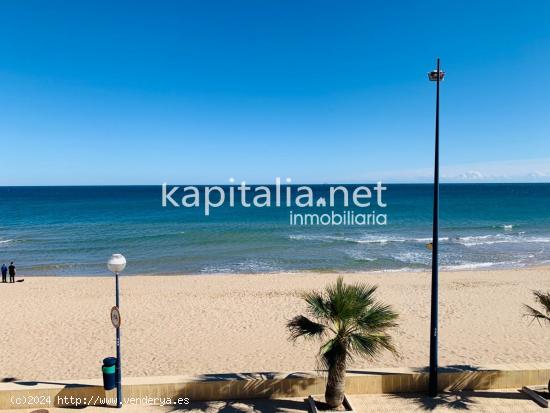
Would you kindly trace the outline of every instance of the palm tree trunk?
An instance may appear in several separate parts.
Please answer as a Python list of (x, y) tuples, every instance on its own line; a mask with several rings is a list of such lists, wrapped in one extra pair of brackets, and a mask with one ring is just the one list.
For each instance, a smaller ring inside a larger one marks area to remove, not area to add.
[(334, 363), (331, 364), (328, 369), (328, 377), (325, 395), (325, 400), (330, 408), (337, 408), (343, 403), (345, 387), (346, 365), (346, 354), (344, 353), (335, 357)]

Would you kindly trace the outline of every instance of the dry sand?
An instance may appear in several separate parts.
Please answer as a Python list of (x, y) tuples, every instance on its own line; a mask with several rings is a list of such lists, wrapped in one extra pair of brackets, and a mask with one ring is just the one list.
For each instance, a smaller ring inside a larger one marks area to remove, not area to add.
[[(294, 274), (171, 276), (132, 276), (121, 278), (121, 292), (123, 375), (132, 376), (262, 371), (293, 371), (314, 369), (317, 345), (312, 342), (290, 343), (284, 323), (293, 316), (303, 312), (304, 306), (299, 296), (301, 292), (321, 288), (336, 278), (337, 274)], [(114, 353), (115, 332), (108, 317), (114, 301), (114, 280), (110, 278), (88, 277), (27, 277), (23, 283), (0, 284), (0, 379), (14, 378), (28, 380), (87, 378), (99, 377), (101, 359)], [(492, 271), (446, 272), (441, 274), (440, 295), (440, 365), (524, 363), (550, 360), (546, 344), (550, 329), (526, 320), (521, 304), (533, 302), (531, 291), (537, 289), (550, 290), (550, 267)], [(363, 368), (387, 366), (425, 366), (428, 362), (429, 305), (430, 273), (355, 273), (344, 275), (347, 281), (360, 280), (379, 285), (378, 298), (393, 305), (401, 315), (400, 326), (394, 333), (401, 359), (386, 354), (376, 361), (357, 360), (351, 368)]]

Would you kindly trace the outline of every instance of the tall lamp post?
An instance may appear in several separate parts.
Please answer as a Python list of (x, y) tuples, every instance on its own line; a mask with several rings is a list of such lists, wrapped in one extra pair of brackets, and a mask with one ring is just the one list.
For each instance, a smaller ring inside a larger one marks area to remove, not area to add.
[(433, 228), (432, 251), (432, 272), (431, 295), (431, 311), (430, 334), (430, 355), (429, 378), (429, 395), (433, 397), (437, 395), (438, 379), (438, 277), (438, 243), (439, 239), (438, 235), (439, 229), (439, 103), (440, 83), (444, 77), (444, 72), (440, 70), (440, 60), (438, 57), (437, 62), (437, 69), (428, 73), (429, 80), (436, 82), (436, 108), (435, 131), (435, 152), (434, 175), (433, 210)]
[(122, 397), (121, 374), (121, 362), (120, 339), (120, 333), (119, 292), (119, 275), (124, 269), (126, 265), (126, 258), (121, 254), (112, 254), (107, 263), (108, 269), (115, 274), (116, 305), (111, 309), (111, 320), (116, 328), (116, 358), (115, 377), (115, 381), (117, 392), (117, 407), (122, 408)]

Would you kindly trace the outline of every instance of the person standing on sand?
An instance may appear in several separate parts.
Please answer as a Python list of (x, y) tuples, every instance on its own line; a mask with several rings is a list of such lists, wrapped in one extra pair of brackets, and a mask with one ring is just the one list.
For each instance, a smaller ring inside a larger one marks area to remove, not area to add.
[(10, 283), (14, 283), (15, 281), (16, 268), (13, 263), (14, 262), (11, 262), (8, 268), (10, 279)]
[(2, 278), (2, 282), (5, 283), (7, 282), (6, 278), (8, 270), (7, 266), (4, 264), (2, 264), (1, 271)]

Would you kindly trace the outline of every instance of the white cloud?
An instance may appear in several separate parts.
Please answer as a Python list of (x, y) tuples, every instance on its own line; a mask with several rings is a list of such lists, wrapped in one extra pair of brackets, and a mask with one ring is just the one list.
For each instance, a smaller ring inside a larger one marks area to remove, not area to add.
[(547, 173), (542, 172), (538, 171), (536, 171), (529, 174), (528, 173), (529, 177), (534, 178), (542, 178), (549, 177), (550, 175)]
[[(441, 165), (441, 182), (550, 182), (550, 159), (546, 158), (544, 159), (495, 161), (482, 163), (455, 165)], [(421, 168), (423, 169), (405, 170), (395, 170), (374, 172), (370, 172), (360, 179), (364, 181), (403, 182), (433, 182), (433, 168)]]
[(484, 176), (481, 172), (477, 171), (468, 171), (458, 175), (459, 180), (460, 179), (467, 180), (480, 180), (484, 178)]

